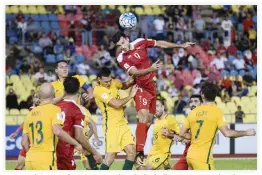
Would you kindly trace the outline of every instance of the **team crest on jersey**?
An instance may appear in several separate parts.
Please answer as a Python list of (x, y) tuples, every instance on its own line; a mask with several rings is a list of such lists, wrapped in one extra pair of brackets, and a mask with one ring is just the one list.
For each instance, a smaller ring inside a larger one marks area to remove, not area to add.
[(65, 113), (63, 112), (57, 114), (57, 119), (63, 122), (64, 124), (65, 118)]
[(84, 128), (84, 122), (85, 121), (81, 120), (81, 124)]
[(103, 99), (107, 99), (108, 98), (108, 94), (107, 93), (103, 93), (102, 96)]

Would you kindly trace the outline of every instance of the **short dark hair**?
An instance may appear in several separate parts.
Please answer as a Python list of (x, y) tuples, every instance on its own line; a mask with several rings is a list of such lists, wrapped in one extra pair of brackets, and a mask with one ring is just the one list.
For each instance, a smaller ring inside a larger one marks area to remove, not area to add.
[(198, 98), (202, 104), (203, 100), (201, 96), (202, 95), (196, 95), (198, 94), (194, 95), (191, 95), (190, 99), (194, 98)]
[(60, 60), (55, 63), (56, 64), (56, 68), (58, 68), (58, 64), (62, 62), (68, 64), (68, 61), (64, 60)]
[(158, 95), (157, 95), (156, 100), (160, 101), (161, 103), (165, 108), (166, 111), (167, 109), (166, 101), (162, 96)]
[(115, 33), (111, 39), (111, 40), (115, 45), (118, 41), (119, 43), (120, 38), (122, 37), (126, 37), (125, 34), (119, 31), (116, 33)]
[(97, 77), (101, 78), (102, 77), (108, 77), (112, 74), (111, 73), (110, 69), (106, 67), (102, 67), (100, 70), (100, 71), (97, 76)]
[(207, 82), (202, 86), (201, 93), (203, 93), (206, 101), (211, 101), (212, 103), (215, 99), (218, 93), (218, 89), (216, 85), (212, 83), (208, 82)]
[(78, 79), (74, 77), (67, 77), (64, 81), (63, 83), (65, 91), (67, 94), (71, 94), (71, 95), (75, 94), (79, 91), (80, 85), (80, 83)]

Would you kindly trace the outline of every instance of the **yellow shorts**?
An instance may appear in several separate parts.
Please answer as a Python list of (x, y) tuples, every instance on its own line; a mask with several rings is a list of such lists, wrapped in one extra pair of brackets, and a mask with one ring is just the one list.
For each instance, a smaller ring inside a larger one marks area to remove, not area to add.
[(25, 169), (28, 170), (57, 170), (57, 165), (56, 152), (30, 152), (30, 150), (27, 154), (25, 162)]
[(147, 164), (151, 164), (152, 165), (154, 170), (166, 169), (166, 167), (168, 167), (171, 156), (169, 153), (159, 153), (161, 154), (152, 155), (148, 155), (147, 160)]
[(82, 152), (80, 155), (81, 161), (86, 161), (87, 159), (87, 158)]
[(119, 152), (123, 150), (127, 145), (134, 144), (135, 146), (135, 139), (130, 129), (127, 124), (118, 127), (114, 126), (104, 127), (105, 143), (105, 148), (106, 148), (105, 152)]
[(196, 160), (195, 159), (187, 158), (187, 162), (189, 167), (194, 170), (215, 170), (214, 162), (212, 161), (208, 162), (210, 163), (208, 165), (207, 163)]

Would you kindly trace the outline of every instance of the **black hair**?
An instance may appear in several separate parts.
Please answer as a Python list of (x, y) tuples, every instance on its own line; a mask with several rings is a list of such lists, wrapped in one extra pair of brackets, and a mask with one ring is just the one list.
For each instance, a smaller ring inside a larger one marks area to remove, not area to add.
[(58, 64), (62, 62), (68, 64), (68, 61), (64, 60), (60, 60), (55, 63), (56, 64), (56, 68), (58, 68)]
[(77, 93), (78, 92), (80, 87), (80, 83), (78, 79), (74, 77), (67, 77), (64, 81), (63, 83), (64, 87), (66, 93), (69, 94), (73, 95)]
[(191, 99), (194, 98), (198, 98), (202, 104), (203, 100), (201, 96), (202, 95), (193, 95), (189, 98)]
[(111, 40), (115, 45), (118, 41), (119, 43), (119, 41), (121, 38), (122, 37), (126, 37), (125, 34), (119, 31), (116, 33), (115, 33), (111, 39)]
[(97, 76), (97, 77), (101, 78), (104, 77), (108, 77), (112, 74), (111, 73), (110, 69), (106, 67), (102, 67), (100, 70), (100, 71)]
[(158, 95), (157, 95), (156, 100), (160, 101), (163, 106), (165, 107), (165, 112), (167, 109), (166, 101), (162, 96)]
[(216, 85), (212, 83), (208, 82), (207, 82), (202, 86), (201, 93), (203, 93), (206, 101), (213, 102), (218, 94), (218, 89)]

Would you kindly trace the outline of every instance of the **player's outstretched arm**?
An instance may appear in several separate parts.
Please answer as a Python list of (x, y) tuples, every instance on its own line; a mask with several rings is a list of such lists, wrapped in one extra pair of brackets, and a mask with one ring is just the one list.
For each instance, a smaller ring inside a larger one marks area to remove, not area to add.
[(181, 44), (177, 44), (165, 41), (159, 40), (161, 41), (156, 41), (156, 45), (155, 45), (156, 47), (165, 48), (187, 48), (192, 46), (196, 44), (195, 43), (189, 42), (188, 42)]
[(149, 73), (154, 72), (160, 68), (162, 67), (163, 63), (158, 60), (156, 62), (151, 65), (152, 66), (146, 69), (139, 69), (139, 70), (134, 67), (132, 67), (129, 71), (129, 75), (133, 76), (134, 77), (138, 77), (143, 76)]
[(253, 129), (249, 129), (245, 131), (240, 131), (232, 130), (227, 126), (229, 125), (225, 125), (220, 127), (219, 128), (219, 129), (221, 132), (225, 137), (234, 138), (246, 136), (252, 136), (256, 135), (256, 131)]
[(127, 82), (122, 83), (123, 85), (121, 89), (125, 90), (129, 88), (135, 84), (135, 82), (132, 76)]
[(92, 118), (89, 118), (88, 121), (90, 127), (93, 133), (96, 140), (98, 141), (99, 139), (97, 129), (96, 124)]
[(55, 125), (52, 125), (53, 133), (62, 140), (74, 146), (75, 146), (75, 147), (79, 152), (83, 152), (83, 148), (82, 147), (78, 142), (62, 129), (61, 125), (57, 124), (53, 124)]
[(114, 108), (120, 108), (122, 107), (135, 96), (138, 89), (138, 86), (136, 85), (134, 86), (133, 86), (130, 93), (128, 97), (121, 99), (115, 99), (115, 98), (110, 100), (108, 103), (108, 105)]
[(63, 100), (64, 96), (65, 98), (66, 93), (64, 91), (60, 96), (56, 97), (52, 100), (52, 104), (56, 104)]
[(11, 139), (14, 139), (16, 136), (17, 138), (17, 136), (20, 132), (21, 130), (22, 132), (23, 128), (24, 122), (21, 124), (20, 125), (17, 130), (13, 133), (9, 135), (10, 140)]
[(29, 139), (28, 134), (23, 134), (21, 143), (23, 148), (24, 148), (26, 152), (28, 152), (30, 143)]
[(179, 136), (185, 139), (190, 140), (191, 140), (191, 135), (188, 131), (190, 130), (188, 129), (183, 126), (180, 131)]

